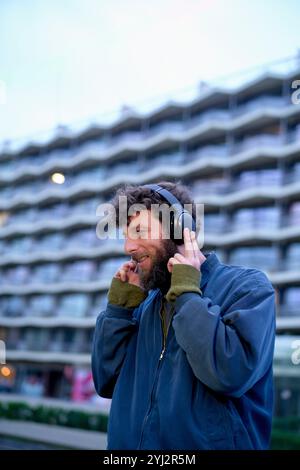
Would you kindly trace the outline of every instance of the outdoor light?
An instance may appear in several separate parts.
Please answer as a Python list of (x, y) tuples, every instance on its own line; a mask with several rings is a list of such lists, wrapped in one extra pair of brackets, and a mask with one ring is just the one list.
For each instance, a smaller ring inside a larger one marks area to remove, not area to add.
[(65, 176), (61, 173), (54, 173), (53, 175), (52, 173), (51, 179), (53, 183), (58, 184), (63, 184), (65, 181)]
[(5, 366), (4, 366), (2, 367), (1, 368), (1, 375), (5, 377), (9, 377), (11, 375), (11, 371), (9, 367)]

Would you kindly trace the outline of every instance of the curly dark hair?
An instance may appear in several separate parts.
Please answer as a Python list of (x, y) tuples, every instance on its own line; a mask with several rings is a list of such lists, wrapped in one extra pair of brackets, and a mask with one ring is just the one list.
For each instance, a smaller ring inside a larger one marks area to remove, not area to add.
[[(135, 185), (125, 184), (125, 185), (117, 189), (115, 195), (111, 201), (111, 203), (116, 211), (117, 225), (119, 225), (119, 197), (122, 196), (127, 198), (127, 203), (128, 207), (134, 204), (143, 204), (146, 208), (150, 210), (152, 204), (157, 204), (168, 203), (162, 196), (151, 189), (142, 185)], [(196, 219), (196, 207), (190, 192), (188, 188), (180, 182), (176, 182), (174, 183), (166, 181), (160, 181), (162, 182), (155, 183), (172, 193), (184, 207), (185, 204), (191, 204), (192, 212), (190, 211), (188, 205), (186, 208), (192, 215), (195, 221)], [(159, 220), (162, 221), (162, 215), (159, 211)], [(129, 217), (126, 223), (129, 224)], [(197, 231), (198, 233), (198, 226)]]

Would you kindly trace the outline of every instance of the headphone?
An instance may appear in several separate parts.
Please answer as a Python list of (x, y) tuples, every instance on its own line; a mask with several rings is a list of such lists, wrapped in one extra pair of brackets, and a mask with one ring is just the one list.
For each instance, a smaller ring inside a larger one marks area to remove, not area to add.
[[(186, 227), (191, 230), (196, 232), (196, 224), (194, 219), (191, 214), (187, 211), (175, 196), (169, 191), (156, 184), (147, 184), (143, 186), (152, 190), (158, 194), (170, 204), (174, 209), (170, 214), (170, 235), (172, 240), (177, 244), (183, 244), (183, 231)], [(180, 235), (181, 239), (177, 237)], [(175, 233), (177, 236), (175, 239)]]

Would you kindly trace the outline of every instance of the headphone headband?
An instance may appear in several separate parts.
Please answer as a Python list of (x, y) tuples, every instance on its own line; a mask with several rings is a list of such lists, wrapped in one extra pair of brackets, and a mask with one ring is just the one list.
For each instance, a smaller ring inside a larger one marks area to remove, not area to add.
[[(190, 213), (186, 210), (180, 202), (171, 192), (164, 188), (156, 184), (147, 184), (143, 186), (151, 189), (155, 192), (163, 197), (170, 205), (176, 209), (177, 214), (175, 217), (171, 213), (171, 225), (172, 237), (175, 242), (179, 243), (183, 243), (183, 231), (186, 226), (191, 230), (196, 231), (196, 224), (194, 219)], [(180, 241), (174, 238), (176, 231), (178, 228), (182, 236)]]
[(184, 210), (184, 209), (182, 205), (176, 197), (169, 191), (156, 184), (146, 184), (144, 186), (149, 188), (161, 195), (170, 205), (178, 206), (180, 207), (183, 212)]

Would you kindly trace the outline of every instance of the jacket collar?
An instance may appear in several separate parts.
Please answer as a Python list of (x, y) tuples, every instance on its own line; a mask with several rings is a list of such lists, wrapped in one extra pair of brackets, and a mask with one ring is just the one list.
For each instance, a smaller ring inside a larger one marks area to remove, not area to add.
[(201, 277), (200, 288), (202, 289), (207, 283), (211, 273), (220, 262), (215, 252), (211, 252), (207, 253), (203, 253), (206, 258), (206, 259), (202, 264), (200, 268), (201, 272)]

